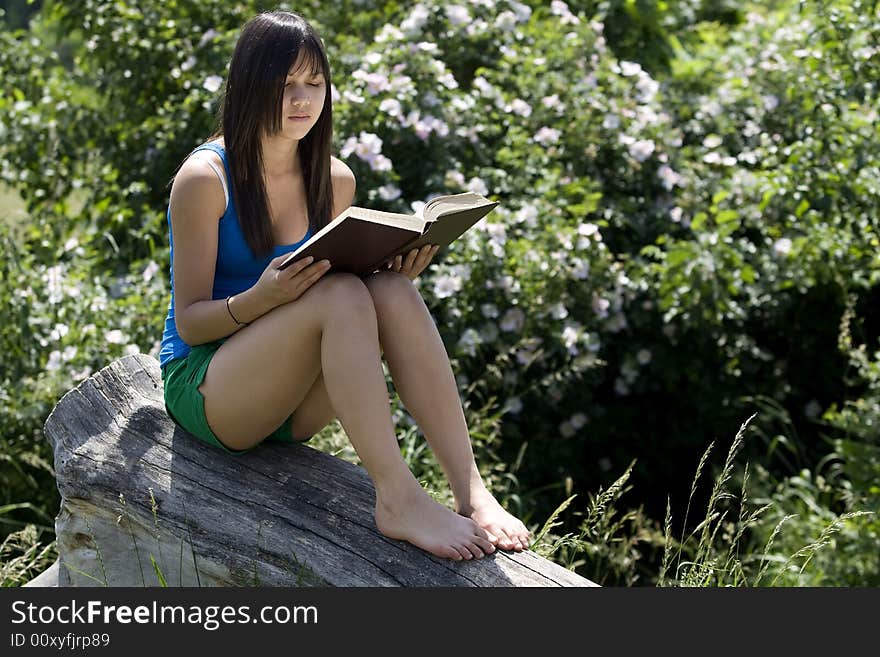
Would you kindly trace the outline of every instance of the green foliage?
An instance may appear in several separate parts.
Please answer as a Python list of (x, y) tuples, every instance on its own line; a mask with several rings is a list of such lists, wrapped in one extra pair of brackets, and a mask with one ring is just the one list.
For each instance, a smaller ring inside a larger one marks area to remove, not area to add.
[[(852, 556), (839, 568), (817, 547), (804, 573), (784, 573), (776, 583), (876, 581), (878, 530), (877, 512), (880, 363), (875, 291), (879, 273), (880, 160), (878, 154), (876, 2), (803, 0), (763, 3), (590, 0), (551, 3), (406, 1), (322, 3), (312, 0), (294, 7), (313, 20), (324, 36), (333, 68), (336, 151), (358, 175), (357, 203), (406, 212), (435, 194), (472, 189), (497, 196), (501, 208), (446, 252), (418, 281), (449, 351), (482, 462), (497, 491), (523, 515), (563, 523), (553, 555), (599, 578), (627, 584), (656, 581), (661, 531), (650, 519), (688, 500), (689, 462), (709, 437), (729, 434), (757, 408), (754, 431), (762, 440), (743, 445), (762, 498), (782, 509), (755, 519), (745, 509), (737, 542), (762, 550), (771, 536), (788, 557), (813, 541), (829, 541)], [(26, 31), (0, 31), (0, 172), (23, 198), (30, 220), (0, 227), (0, 308), (3, 312), (0, 434), (7, 459), (0, 470), (1, 504), (33, 503), (4, 515), (11, 523), (49, 523), (56, 499), (47, 445), (39, 438), (41, 425), (60, 395), (112, 359), (135, 350), (156, 354), (168, 299), (166, 207), (170, 180), (183, 157), (214, 129), (224, 70), (239, 27), (263, 5), (255, 2), (80, 0), (46, 4)], [(677, 583), (739, 583), (756, 580), (745, 559), (730, 561), (705, 547), (728, 527), (713, 520), (701, 529), (703, 552), (683, 539), (679, 555), (697, 565), (668, 574)], [(447, 500), (437, 468), (402, 408), (395, 407), (405, 457), (438, 499)], [(614, 511), (626, 487), (608, 477), (639, 458), (626, 473), (645, 502), (631, 513)], [(598, 504), (592, 521), (570, 506), (552, 516), (571, 494)], [(838, 346), (843, 318), (858, 327), (860, 347)], [(717, 557), (714, 567), (739, 575), (725, 581), (704, 567)], [(572, 547), (588, 543), (598, 552), (585, 556)]]

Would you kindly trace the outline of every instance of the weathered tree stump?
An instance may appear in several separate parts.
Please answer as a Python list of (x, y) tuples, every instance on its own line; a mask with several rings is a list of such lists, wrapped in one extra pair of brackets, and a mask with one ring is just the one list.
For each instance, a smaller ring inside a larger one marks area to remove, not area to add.
[(372, 515), (376, 493), (364, 469), (305, 445), (266, 443), (244, 456), (231, 456), (205, 445), (175, 425), (164, 411), (159, 363), (145, 355), (134, 355), (117, 360), (62, 397), (45, 424), (45, 432), (54, 447), (56, 478), (62, 501), (56, 524), (58, 552), (57, 586), (158, 586), (241, 586), (591, 586), (595, 584), (533, 553), (498, 552), (479, 561), (458, 562), (437, 558), (405, 542), (385, 538), (377, 529)]

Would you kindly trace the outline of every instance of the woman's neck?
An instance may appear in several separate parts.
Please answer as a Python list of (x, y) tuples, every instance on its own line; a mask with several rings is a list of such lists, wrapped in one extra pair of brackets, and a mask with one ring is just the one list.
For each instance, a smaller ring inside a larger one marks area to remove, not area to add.
[(299, 141), (275, 137), (277, 138), (264, 138), (262, 142), (262, 155), (264, 172), (269, 178), (301, 173), (301, 167), (297, 153)]

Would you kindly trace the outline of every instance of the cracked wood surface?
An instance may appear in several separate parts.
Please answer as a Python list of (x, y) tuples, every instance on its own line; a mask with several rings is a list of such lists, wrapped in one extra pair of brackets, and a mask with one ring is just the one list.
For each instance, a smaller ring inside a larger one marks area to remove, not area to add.
[(479, 587), (516, 586), (596, 586), (591, 582), (533, 553), (498, 552), (479, 561), (455, 562), (435, 557), (407, 543), (382, 536), (373, 519), (375, 495), (371, 480), (362, 468), (305, 445), (269, 442), (242, 456), (232, 456), (201, 443), (173, 423), (164, 411), (159, 364), (152, 358), (139, 354), (119, 359), (64, 395), (46, 422), (45, 432), (54, 447), (56, 479), (63, 502), (55, 523), (60, 558), (56, 577), (59, 586), (158, 586), (160, 574), (169, 586), (452, 586)]

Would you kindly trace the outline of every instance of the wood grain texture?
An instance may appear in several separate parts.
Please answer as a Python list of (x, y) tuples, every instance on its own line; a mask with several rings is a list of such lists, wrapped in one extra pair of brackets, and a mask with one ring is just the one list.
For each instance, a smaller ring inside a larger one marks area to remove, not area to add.
[(373, 516), (375, 492), (365, 469), (304, 445), (269, 442), (242, 456), (232, 456), (202, 443), (171, 422), (164, 409), (159, 365), (153, 358), (139, 354), (119, 359), (64, 395), (46, 422), (45, 432), (53, 446), (57, 483), (63, 501), (55, 525), (60, 556), (57, 579), (59, 586), (159, 586), (159, 572), (169, 586), (450, 586), (481, 587), (516, 586), (592, 586), (596, 584), (534, 554), (498, 552), (479, 561), (459, 562), (437, 558), (405, 542), (387, 538), (377, 530)]

